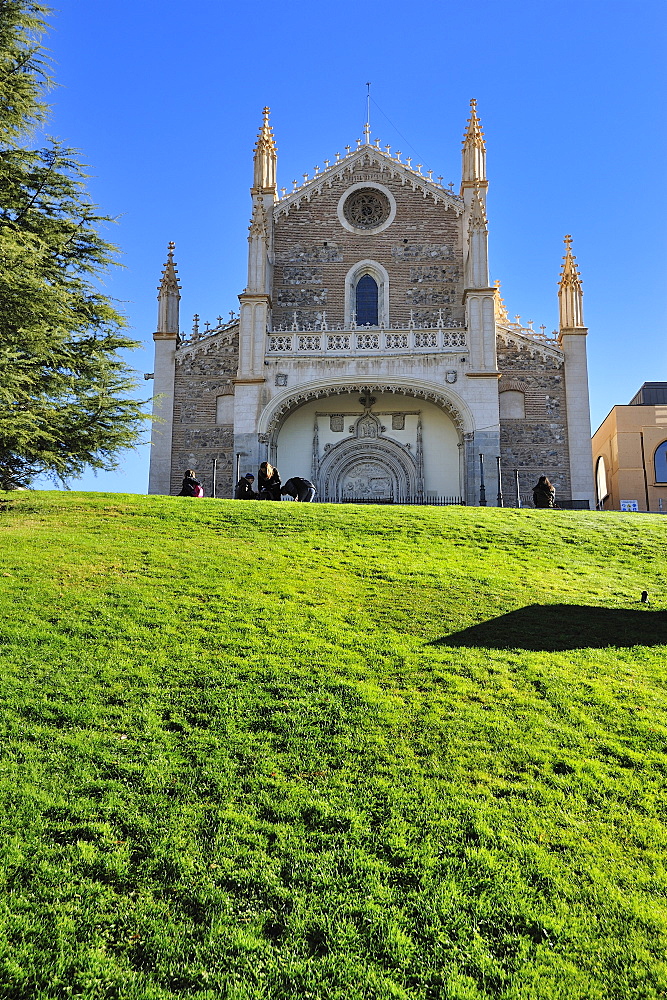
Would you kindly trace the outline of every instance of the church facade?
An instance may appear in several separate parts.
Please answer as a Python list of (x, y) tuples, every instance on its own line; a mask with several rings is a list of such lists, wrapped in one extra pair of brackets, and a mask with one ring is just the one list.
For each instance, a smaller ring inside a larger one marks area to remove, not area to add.
[(171, 244), (159, 289), (154, 373), (155, 395), (149, 493), (177, 494), (185, 468), (195, 469), (208, 495), (232, 497), (235, 478), (268, 459), (285, 479), (296, 474), (312, 480), (322, 501), (360, 500), (429, 502), (497, 503), (499, 468), (505, 493), (513, 493), (516, 470), (525, 493), (543, 473), (553, 481), (563, 505), (594, 506), (586, 352), (580, 279), (568, 236), (559, 287), (560, 330), (551, 338), (509, 319), (498, 288), (489, 282), (486, 157), (484, 138), (473, 100), (463, 144), (462, 180), (458, 194), (374, 139), (367, 125), (364, 138), (289, 191), (277, 189), (277, 149), (266, 109), (255, 149), (247, 285), (239, 297), (239, 316), (201, 329), (197, 316), (190, 337), (179, 332), (180, 288)]

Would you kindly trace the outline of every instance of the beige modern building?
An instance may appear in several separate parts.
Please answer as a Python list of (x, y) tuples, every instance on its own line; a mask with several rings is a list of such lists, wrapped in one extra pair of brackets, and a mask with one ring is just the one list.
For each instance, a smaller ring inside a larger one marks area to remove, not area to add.
[(597, 507), (607, 510), (631, 510), (655, 512), (667, 511), (667, 382), (645, 383), (628, 405), (618, 405), (613, 408), (593, 436), (593, 451), (596, 482)]
[(560, 328), (550, 336), (508, 316), (497, 285), (489, 277), (485, 140), (473, 100), (463, 142), (460, 192), (372, 137), (368, 122), (362, 140), (325, 160), (291, 190), (277, 187), (277, 148), (266, 109), (254, 153), (251, 220), (248, 237), (248, 276), (238, 315), (203, 324), (196, 315), (191, 335), (182, 333), (179, 323), (180, 288), (171, 245), (159, 290), (159, 313), (155, 344), (155, 403), (149, 493), (178, 493), (185, 468), (195, 469), (208, 495), (231, 496), (236, 474), (255, 470), (263, 459), (277, 465), (284, 480), (297, 474), (313, 480), (320, 500), (497, 503), (499, 463), (506, 499), (510, 501), (517, 471), (524, 492), (543, 474), (550, 476), (563, 506), (589, 507), (595, 504), (581, 283), (568, 236), (559, 285)]

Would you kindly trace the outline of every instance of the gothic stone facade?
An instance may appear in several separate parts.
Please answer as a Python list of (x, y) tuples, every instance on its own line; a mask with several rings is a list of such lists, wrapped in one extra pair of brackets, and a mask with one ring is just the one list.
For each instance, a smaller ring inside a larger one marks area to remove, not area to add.
[(367, 129), (365, 141), (289, 194), (277, 195), (275, 146), (266, 114), (255, 152), (247, 289), (241, 294), (239, 319), (183, 337), (178, 333), (178, 286), (171, 248), (160, 288), (155, 372), (156, 410), (164, 419), (154, 429), (149, 492), (177, 494), (185, 468), (194, 468), (211, 496), (215, 463), (217, 496), (231, 496), (236, 473), (254, 470), (265, 458), (277, 465), (284, 479), (295, 474), (313, 479), (321, 499), (426, 500), (444, 496), (479, 503), (482, 454), (488, 498), (496, 503), (496, 457), (500, 455), (506, 493), (512, 490), (516, 469), (525, 492), (544, 473), (555, 483), (559, 497), (585, 505), (593, 499), (584, 330), (580, 312), (563, 324), (565, 306), (581, 291), (569, 245), (561, 285), (561, 332), (553, 340), (509, 320), (497, 288), (488, 286), (485, 146), (473, 103), (464, 143), (462, 184), (458, 196), (372, 142)]

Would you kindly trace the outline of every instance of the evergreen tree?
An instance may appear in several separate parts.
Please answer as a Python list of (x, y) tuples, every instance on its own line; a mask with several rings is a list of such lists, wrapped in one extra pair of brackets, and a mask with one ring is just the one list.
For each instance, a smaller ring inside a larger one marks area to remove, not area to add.
[(0, 0), (0, 489), (28, 486), (40, 474), (64, 481), (87, 468), (110, 469), (117, 466), (120, 451), (137, 443), (144, 418), (140, 403), (128, 396), (137, 385), (119, 351), (139, 346), (122, 332), (126, 322), (96, 285), (99, 278), (114, 261), (116, 248), (101, 238), (99, 228), (110, 221), (92, 204), (85, 190), (86, 176), (75, 152), (50, 139), (42, 149), (31, 148), (31, 138), (46, 118), (44, 96), (51, 83), (40, 41), (49, 9), (30, 0)]

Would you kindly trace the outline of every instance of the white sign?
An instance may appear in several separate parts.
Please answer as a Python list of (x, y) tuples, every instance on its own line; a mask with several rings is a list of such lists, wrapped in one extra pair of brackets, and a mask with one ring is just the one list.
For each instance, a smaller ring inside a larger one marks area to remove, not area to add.
[(638, 502), (634, 500), (621, 500), (620, 505), (621, 511), (627, 511), (625, 512), (635, 511), (635, 512), (639, 511)]

